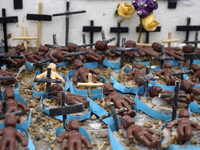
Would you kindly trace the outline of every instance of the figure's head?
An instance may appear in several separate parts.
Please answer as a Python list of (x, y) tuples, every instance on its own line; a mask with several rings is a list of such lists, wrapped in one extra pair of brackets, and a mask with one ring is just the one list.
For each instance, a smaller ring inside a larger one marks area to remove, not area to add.
[(136, 63), (134, 64), (133, 64), (132, 68), (138, 69), (142, 69), (142, 66), (140, 64)]
[(95, 49), (102, 51), (108, 50), (107, 49), (107, 42), (103, 41), (97, 41), (95, 44)]
[(48, 66), (48, 68), (51, 68), (51, 72), (52, 71), (56, 72), (56, 65), (54, 63), (50, 63)]
[(131, 40), (127, 40), (129, 41), (126, 41), (125, 46), (127, 48), (135, 48), (136, 46), (136, 42)]
[(158, 43), (154, 42), (152, 45), (152, 47), (155, 51), (160, 52), (161, 50), (162, 45)]
[(73, 65), (75, 69), (77, 69), (81, 67), (85, 67), (84, 66), (81, 60), (77, 59), (75, 61), (74, 59)]
[(159, 94), (162, 90), (162, 88), (157, 86), (152, 86), (150, 89), (149, 93), (151, 97), (154, 97), (159, 95)]
[(4, 100), (12, 99), (16, 99), (15, 98), (14, 92), (12, 88), (6, 88), (4, 91)]
[(22, 45), (17, 45), (15, 51), (16, 49), (16, 53), (19, 54), (22, 52), (26, 51), (26, 48)]
[(131, 125), (135, 123), (135, 121), (128, 115), (124, 115), (121, 119), (121, 126), (125, 129), (126, 129)]
[(195, 85), (196, 84), (189, 80), (183, 80), (182, 82), (181, 80), (181, 85), (180, 86), (182, 90), (189, 93), (193, 91), (193, 88)]
[(114, 92), (114, 87), (109, 83), (104, 83), (103, 88), (102, 86), (103, 92), (104, 95), (108, 95), (113, 92)]
[(43, 57), (49, 50), (49, 47), (45, 46), (42, 46), (42, 45), (38, 48), (39, 54), (40, 52)]
[(71, 120), (68, 125), (67, 128), (69, 130), (74, 130), (79, 131), (79, 124), (77, 120)]
[(11, 126), (15, 128), (17, 123), (17, 119), (15, 114), (9, 113), (10, 114), (6, 115), (6, 117), (4, 121), (4, 126), (6, 127)]
[(192, 64), (190, 67), (190, 69), (194, 72), (198, 71), (199, 69), (200, 71), (200, 67), (196, 64)]
[(68, 43), (67, 47), (68, 47), (70, 52), (76, 52), (76, 47), (77, 45), (73, 43)]
[(164, 63), (162, 67), (164, 69), (171, 69), (172, 67), (171, 63), (167, 61), (165, 62)]
[(180, 111), (178, 117), (179, 118), (189, 118), (189, 112), (185, 109), (184, 109)]

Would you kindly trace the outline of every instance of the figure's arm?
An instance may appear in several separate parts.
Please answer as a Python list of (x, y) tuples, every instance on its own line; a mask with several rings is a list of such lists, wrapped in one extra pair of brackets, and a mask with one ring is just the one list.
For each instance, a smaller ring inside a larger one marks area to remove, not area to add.
[(77, 70), (74, 74), (73, 78), (73, 82), (76, 82), (74, 83), (78, 82), (78, 78), (79, 72)]
[(171, 129), (172, 127), (178, 124), (178, 120), (174, 120), (176, 121), (173, 121), (167, 125), (167, 128)]
[(29, 107), (24, 104), (24, 103), (17, 101), (18, 106), (25, 110), (25, 111), (29, 111)]
[(164, 73), (164, 69), (163, 69), (156, 71), (156, 75), (159, 76)]
[(89, 142), (85, 136), (81, 136), (82, 141), (84, 144), (88, 149), (92, 149), (93, 145)]
[(55, 140), (59, 143), (62, 143), (64, 139), (67, 139), (69, 135), (68, 132), (63, 133), (60, 137), (59, 137)]
[(20, 141), (22, 146), (27, 146), (28, 145), (28, 141), (22, 136), (20, 132), (16, 130), (16, 135), (19, 140)]
[(93, 73), (97, 75), (100, 74), (100, 71), (96, 69), (88, 68), (89, 72)]
[(145, 128), (147, 131), (154, 135), (157, 135), (159, 133), (149, 128)]
[(125, 96), (122, 96), (124, 100), (128, 102), (130, 104), (134, 104), (134, 100), (131, 99)]
[(129, 72), (128, 71), (127, 76), (135, 75), (133, 74), (135, 74), (135, 70), (133, 70)]
[(192, 76), (191, 81), (196, 82), (197, 76), (198, 75), (196, 71)]
[(107, 103), (107, 106), (110, 107), (110, 104), (112, 100), (112, 98), (109, 94), (106, 99)]
[(47, 71), (44, 72), (36, 76), (37, 79), (40, 79), (47, 75)]
[(133, 139), (133, 137), (134, 125), (132, 125), (128, 127), (127, 132), (127, 138), (129, 139)]
[(192, 128), (193, 126), (196, 130), (200, 130), (200, 125), (192, 121), (190, 121)]
[(62, 76), (55, 72), (56, 78), (57, 79), (61, 79), (63, 84), (64, 82), (65, 84), (65, 81)]

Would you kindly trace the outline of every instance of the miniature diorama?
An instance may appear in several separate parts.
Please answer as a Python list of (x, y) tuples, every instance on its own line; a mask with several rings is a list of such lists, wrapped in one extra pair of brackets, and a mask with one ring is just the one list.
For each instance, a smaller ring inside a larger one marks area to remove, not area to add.
[[(92, 1), (88, 0), (78, 1), (47, 1), (15, 0), (1, 3), (2, 14), (0, 18), (0, 38), (1, 42), (0, 63), (0, 129), (1, 138), (0, 149), (49, 149), (53, 150), (68, 149), (92, 149), (96, 150), (103, 149), (125, 150), (134, 149), (175, 149), (180, 147), (184, 149), (199, 149), (199, 143), (200, 83), (200, 56), (199, 39), (200, 23), (198, 17), (199, 1), (177, 1), (138, 0), (122, 2), (109, 0), (105, 1)], [(187, 16), (190, 11), (190, 17), (182, 17)]]

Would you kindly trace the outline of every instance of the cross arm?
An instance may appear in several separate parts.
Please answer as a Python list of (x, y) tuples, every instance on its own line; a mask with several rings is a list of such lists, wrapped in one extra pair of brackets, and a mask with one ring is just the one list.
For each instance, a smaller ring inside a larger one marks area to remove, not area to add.
[(62, 80), (60, 79), (49, 79), (47, 78), (37, 79), (35, 77), (34, 82), (38, 82), (51, 83), (62, 83)]
[(79, 87), (82, 86), (86, 86), (91, 87), (89, 86), (94, 87), (102, 87), (103, 85), (103, 83), (77, 83), (78, 88)]
[(175, 72), (171, 75), (174, 76), (181, 75), (193, 73), (193, 71), (191, 70), (186, 71), (182, 70), (182, 71)]
[(200, 54), (192, 53), (187, 53), (183, 55), (184, 59), (200, 59)]
[(15, 77), (13, 76), (0, 76), (0, 80), (15, 80)]
[(40, 21), (51, 21), (52, 20), (52, 16), (50, 15), (34, 14), (27, 14), (27, 20), (31, 20)]
[(53, 14), (54, 17), (59, 16), (69, 15), (73, 14), (86, 13), (86, 10), (83, 10), (79, 11), (71, 11), (73, 12), (67, 11), (63, 13)]
[(81, 55), (88, 54), (91, 52), (87, 51), (89, 52), (80, 52), (76, 53), (78, 52), (73, 52), (69, 54), (62, 56), (65, 57), (69, 57)]
[(117, 52), (115, 51), (119, 52), (130, 51), (137, 51), (141, 48), (113, 48), (115, 49), (111, 49), (110, 52)]
[[(174, 97), (174, 93), (172, 94), (161, 94), (161, 93), (157, 96), (160, 98), (173, 98)], [(181, 98), (186, 98), (190, 95), (188, 94), (178, 94), (178, 97)]]
[(18, 17), (14, 16), (10, 16), (12, 17), (1, 17), (0, 19), (0, 23), (9, 23), (18, 22)]

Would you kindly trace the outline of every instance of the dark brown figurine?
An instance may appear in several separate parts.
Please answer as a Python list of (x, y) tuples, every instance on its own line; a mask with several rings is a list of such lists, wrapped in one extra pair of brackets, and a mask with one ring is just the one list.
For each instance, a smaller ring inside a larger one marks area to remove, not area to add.
[(87, 138), (79, 133), (79, 124), (77, 120), (71, 120), (68, 125), (67, 127), (68, 129), (68, 131), (67, 131), (61, 135), (61, 136), (56, 139), (56, 140), (58, 143), (62, 143), (64, 139), (67, 139), (67, 148), (68, 150), (72, 150), (77, 149), (75, 150), (80, 150), (84, 149), (82, 147), (82, 143), (84, 143), (84, 144), (88, 149), (92, 149), (93, 145), (87, 140)]
[[(4, 100), (6, 101), (7, 107), (7, 112), (11, 113), (14, 112), (19, 111), (19, 107), (26, 111), (29, 111), (29, 107), (25, 105), (25, 104), (14, 99), (15, 98), (14, 93), (14, 91), (10, 88), (6, 88), (4, 92)], [(19, 122), (20, 124), (20, 116), (16, 116), (18, 124)], [(3, 105), (1, 105), (0, 108), (0, 113), (2, 113), (3, 109)]]
[(194, 87), (195, 85), (192, 81), (188, 80), (183, 80), (181, 83), (180, 88), (181, 86), (181, 89), (187, 93), (191, 93), (191, 92), (195, 94), (196, 95), (200, 95), (200, 87)]
[(196, 129), (196, 130), (200, 130), (200, 126), (196, 123), (192, 122), (189, 118), (189, 113), (186, 109), (180, 111), (178, 117), (180, 119), (176, 120), (175, 120), (168, 124), (167, 127), (168, 129), (172, 129), (172, 127), (177, 126), (178, 137), (178, 141), (182, 142), (190, 140), (191, 138), (192, 127)]
[(15, 150), (16, 139), (18, 139), (23, 147), (26, 147), (28, 145), (28, 141), (24, 138), (20, 132), (15, 129), (17, 122), (16, 116), (13, 114), (8, 114), (5, 119), (4, 123), (5, 129), (4, 127), (1, 131), (0, 129), (0, 134), (2, 137), (1, 141), (0, 142), (0, 150), (7, 150), (8, 147), (8, 150)]
[[(0, 76), (16, 76), (16, 74), (11, 72), (0, 70)], [(16, 83), (15, 82), (15, 80), (2, 80), (2, 84), (4, 85), (8, 85)]]
[(140, 48), (140, 50), (138, 52), (143, 56), (147, 56), (156, 57), (160, 57), (161, 54), (153, 49), (154, 48), (148, 47), (142, 47), (144, 48)]
[[(84, 66), (81, 60), (77, 59), (73, 62), (74, 68), (76, 69), (76, 73), (75, 71), (73, 78), (73, 82), (77, 83), (78, 81), (78, 77), (79, 75), (82, 81), (83, 82), (87, 83), (88, 81), (88, 74), (91, 73), (96, 74), (96, 75), (100, 74), (100, 71), (95, 69), (89, 68), (84, 67)], [(94, 78), (92, 78), (92, 82), (96, 82)]]
[(190, 67), (190, 68), (193, 72), (193, 74), (191, 80), (194, 82), (196, 82), (198, 78), (199, 82), (200, 80), (200, 67), (196, 64), (192, 64)]
[(114, 88), (111, 84), (107, 83), (105, 83), (102, 88), (103, 90), (103, 94), (107, 96), (106, 101), (107, 99), (107, 106), (110, 107), (110, 102), (114, 102), (115, 108), (119, 108), (118, 109), (125, 107), (127, 108), (127, 111), (122, 113), (124, 114), (122, 115), (126, 115), (126, 114), (132, 117), (134, 117), (136, 115), (136, 111), (131, 109), (130, 105), (135, 103), (134, 102), (134, 101), (124, 96), (114, 92)]
[(140, 77), (144, 77), (145, 76), (145, 72), (142, 70), (142, 66), (140, 64), (137, 63), (133, 64), (132, 69), (133, 70), (126, 74), (129, 76), (133, 75), (134, 78), (137, 83), (138, 87), (139, 86), (143, 85), (143, 81), (138, 78)]
[[(3, 59), (5, 60), (5, 62), (9, 63), (17, 67), (20, 67), (25, 64), (25, 59), (24, 58), (22, 59), (8, 58)], [(3, 54), (6, 56), (13, 56), (13, 55), (6, 53)]]
[(128, 140), (129, 139), (133, 139), (135, 136), (135, 139), (143, 144), (150, 149), (156, 149), (161, 147), (161, 141), (160, 139), (156, 139), (154, 136), (158, 134), (157, 132), (151, 129), (144, 127), (139, 126), (134, 124), (135, 123), (133, 119), (130, 116), (126, 115), (122, 117), (121, 121), (122, 129), (126, 130)]
[[(88, 48), (79, 48), (79, 52), (90, 52), (89, 54), (81, 55), (81, 58), (84, 59), (91, 61), (95, 61), (101, 63), (102, 63), (104, 59), (104, 55), (100, 56), (94, 49)], [(73, 43), (68, 43), (68, 47), (70, 52), (76, 52), (76, 49), (77, 45)]]
[(166, 63), (165, 61), (162, 67), (163, 68), (157, 71), (156, 70), (156, 74), (157, 76), (164, 75), (164, 80), (166, 84), (166, 85), (170, 86), (168, 85), (175, 85), (176, 76), (172, 76), (172, 73), (176, 72), (173, 70), (170, 62), (166, 61)]
[(54, 85), (51, 85), (50, 92), (53, 96), (57, 96), (57, 97), (60, 103), (62, 100), (62, 94), (63, 92), (65, 93), (66, 103), (69, 104), (73, 105), (74, 104), (78, 104), (82, 103), (84, 107), (84, 108), (88, 108), (89, 106), (89, 101), (85, 100), (86, 99), (82, 96), (77, 94), (73, 94), (73, 93), (62, 91), (64, 90), (63, 89), (60, 85), (56, 84), (52, 84)]
[(100, 40), (96, 42), (95, 45), (95, 49), (99, 50), (100, 51), (104, 51), (108, 49), (108, 47), (107, 42), (103, 41), (100, 41)]
[[(149, 93), (151, 97), (159, 96), (159, 94), (172, 94), (175, 92), (173, 91), (166, 91), (168, 90), (162, 91), (162, 88), (157, 86), (152, 86), (150, 89)], [(179, 98), (178, 101), (181, 102), (188, 104), (189, 104), (194, 101), (194, 94), (192, 93), (191, 92), (190, 96), (189, 96), (186, 98)], [(171, 101), (171, 99), (169, 98), (163, 98), (166, 102), (170, 103)], [(186, 92), (181, 90), (180, 90), (178, 94), (186, 94)]]

